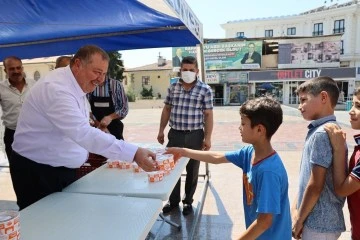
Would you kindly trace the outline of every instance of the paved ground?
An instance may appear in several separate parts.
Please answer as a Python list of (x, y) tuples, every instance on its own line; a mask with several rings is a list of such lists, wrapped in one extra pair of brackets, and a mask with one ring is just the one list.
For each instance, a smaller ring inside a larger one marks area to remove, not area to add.
[[(242, 202), (242, 171), (231, 164), (210, 165), (211, 176), (210, 185), (207, 194), (202, 215), (197, 226), (195, 239), (232, 239), (238, 236), (245, 229), (244, 224)], [(295, 109), (284, 106), (284, 122), (274, 136), (272, 141), (274, 147), (283, 159), (289, 178), (289, 195), (291, 203), (297, 193), (299, 165), (303, 143), (306, 133), (306, 127), (308, 123), (304, 121)], [(156, 139), (163, 102), (155, 100), (149, 101), (139, 101), (135, 103), (130, 103), (130, 112), (124, 122), (125, 126), (124, 136), (128, 141), (147, 146), (160, 146)], [(214, 116), (215, 121), (212, 145), (212, 150), (225, 151), (237, 149), (243, 145), (241, 141), (238, 128), (240, 119), (237, 106), (215, 107)], [(154, 225), (152, 232), (159, 233), (159, 239), (186, 239), (190, 231), (193, 218), (192, 216), (183, 217), (180, 210), (168, 216), (171, 220), (182, 224), (182, 230), (178, 231), (167, 224), (158, 232), (159, 222)], [(0, 168), (0, 209), (16, 209), (15, 198), (7, 168)], [(348, 113), (339, 111), (335, 113), (347, 133), (350, 152), (354, 146), (350, 138), (353, 134), (348, 122)], [(341, 235), (341, 239), (350, 239), (349, 230), (349, 219), (347, 207), (343, 207), (347, 222), (347, 231)], [(203, 179), (199, 177), (199, 184), (193, 206), (197, 205), (203, 185)], [(6, 160), (0, 153), (0, 165), (6, 164)], [(204, 163), (201, 170), (204, 174)]]

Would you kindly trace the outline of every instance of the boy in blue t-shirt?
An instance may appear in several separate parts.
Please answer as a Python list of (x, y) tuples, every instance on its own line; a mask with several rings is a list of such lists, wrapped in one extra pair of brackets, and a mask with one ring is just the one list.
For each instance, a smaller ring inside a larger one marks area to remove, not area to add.
[(288, 180), (285, 168), (279, 156), (274, 150), (270, 142), (271, 137), (275, 133), (282, 122), (283, 116), (281, 107), (279, 103), (273, 99), (268, 97), (263, 97), (247, 101), (240, 107), (241, 125), (239, 128), (243, 142), (251, 144), (233, 152), (221, 153), (214, 152), (193, 150), (184, 148), (168, 148), (167, 152), (173, 154), (175, 159), (179, 159), (182, 156), (209, 163), (217, 164), (230, 162), (243, 169), (243, 201), (246, 225), (247, 230), (241, 235), (239, 239), (260, 239), (284, 240), (291, 239), (291, 225), (290, 206), (288, 196)]

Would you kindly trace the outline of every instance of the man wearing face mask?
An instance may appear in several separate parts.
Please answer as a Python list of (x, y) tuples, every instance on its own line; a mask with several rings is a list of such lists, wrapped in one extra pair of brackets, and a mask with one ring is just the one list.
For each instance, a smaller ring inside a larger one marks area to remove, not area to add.
[[(169, 142), (166, 147), (183, 147), (198, 150), (209, 150), (211, 146), (211, 137), (213, 126), (213, 97), (211, 88), (206, 84), (197, 78), (199, 72), (197, 60), (191, 56), (187, 56), (182, 59), (180, 69), (181, 77), (179, 81), (170, 85), (167, 96), (164, 102), (165, 104), (162, 112), (159, 131), (157, 139), (160, 144), (164, 144), (164, 130), (168, 122), (170, 127), (168, 135)], [(183, 198), (183, 214), (187, 215), (193, 212), (192, 206), (193, 198), (197, 185), (200, 162), (192, 159), (191, 158), (186, 167), (187, 174), (185, 185), (185, 194)], [(178, 208), (181, 199), (180, 190), (180, 185), (181, 181), (180, 178), (170, 196), (169, 202), (163, 207), (163, 213), (168, 213), (177, 208)]]

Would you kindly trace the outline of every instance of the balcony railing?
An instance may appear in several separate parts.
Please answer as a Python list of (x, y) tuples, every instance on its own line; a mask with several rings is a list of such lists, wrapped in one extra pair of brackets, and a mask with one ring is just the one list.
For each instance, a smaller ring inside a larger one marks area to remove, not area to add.
[(334, 28), (333, 31), (334, 34), (340, 33), (344, 33), (345, 32), (345, 28)]
[(315, 31), (311, 34), (314, 36), (319, 36), (323, 35), (323, 31)]

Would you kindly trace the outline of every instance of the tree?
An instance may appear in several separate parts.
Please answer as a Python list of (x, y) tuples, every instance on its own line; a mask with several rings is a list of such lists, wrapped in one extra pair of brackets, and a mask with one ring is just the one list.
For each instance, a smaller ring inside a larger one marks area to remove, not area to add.
[(142, 91), (140, 93), (142, 97), (151, 97), (152, 99), (153, 95), (153, 90), (151, 85), (150, 89), (148, 89), (143, 86)]
[(117, 80), (122, 81), (123, 79), (123, 73), (124, 69), (123, 62), (121, 59), (121, 53), (120, 53), (116, 51), (112, 52), (108, 52), (108, 54), (110, 58), (108, 72), (108, 76)]

